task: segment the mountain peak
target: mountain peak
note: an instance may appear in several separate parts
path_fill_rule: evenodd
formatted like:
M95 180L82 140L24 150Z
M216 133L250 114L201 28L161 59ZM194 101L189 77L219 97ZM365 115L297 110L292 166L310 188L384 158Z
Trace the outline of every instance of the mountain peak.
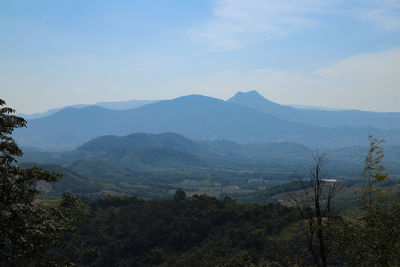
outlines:
M290 119L295 115L296 111L294 108L278 104L269 100L265 98L255 90L245 92L239 92L235 94L235 96L229 99L228 102L243 106L257 110L262 112L266 114L272 115L281 118Z
M264 98L259 92L255 90L253 90L246 92L242 92L240 91L235 94L231 99L239 97L255 97Z
M244 92L238 92L231 98L226 101L229 102L239 104L243 104L243 102L247 102L245 103L251 102L266 103L274 105L279 105L269 100L262 96L259 92L255 90L250 90L252 91Z
M256 90L250 90L252 91L244 92L239 92L235 94L237 95L243 94L247 95L256 96L262 97L262 95Z

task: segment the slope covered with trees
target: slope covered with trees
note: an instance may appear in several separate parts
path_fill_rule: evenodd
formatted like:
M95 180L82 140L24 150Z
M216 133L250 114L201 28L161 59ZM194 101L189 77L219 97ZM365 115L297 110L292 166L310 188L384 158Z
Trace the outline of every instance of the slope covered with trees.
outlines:
M57 195L63 190L95 197L108 193L117 194L132 194L143 197L158 197L167 198L171 196L175 188L180 187L191 193L205 193L217 196L229 195L241 200L247 199L263 203L275 196L263 197L266 193L262 189L273 190L272 186L287 182L289 177L295 173L305 173L312 164L312 150L302 145L290 143L241 144L226 140L214 141L202 141L189 139L176 133L149 134L143 133L136 133L121 137L109 135L96 138L87 142L73 151L60 153L41 152L29 148L20 160L33 166L33 162L40 163L42 168L63 173L65 177L51 187L42 187L45 191L54 190L46 195ZM363 165L363 159L368 147L354 146L328 151L329 160L326 165L326 169L342 182L358 178ZM399 146L388 146L385 164L393 178L400 178L400 168L397 163L400 159ZM76 181L69 186L68 181Z
M79 258L72 259L83 265L110 266L229 266L230 261L237 261L240 266L250 266L242 264L259 264L276 261L285 264L286 259L280 257L282 248L274 247L278 241L273 238L280 234L283 228L297 222L299 218L295 210L278 204L261 205L249 204L238 204L229 198L221 200L203 195L196 195L187 199L177 198L170 200L151 200L147 201L136 198L108 198L95 201L90 204L92 215L91 219L80 227L80 231L72 237L72 242L78 244L83 241L87 245L98 249L100 256L85 259Z

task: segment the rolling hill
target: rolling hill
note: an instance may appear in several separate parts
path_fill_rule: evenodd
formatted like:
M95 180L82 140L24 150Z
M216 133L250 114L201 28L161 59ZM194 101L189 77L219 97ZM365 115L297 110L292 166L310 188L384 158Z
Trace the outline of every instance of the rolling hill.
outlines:
M302 170L311 163L313 150L303 145L288 142L278 143L243 144L224 140L214 141L192 140L176 133L166 133L156 134L136 133L121 137L110 135L95 138L83 144L73 151L65 152L46 152L31 150L27 150L21 160L27 162L37 162L51 164L59 164L65 166L82 166L91 169L98 168L104 173L114 173L118 176L128 175L132 171L168 171L196 170L200 168L213 169L221 169L248 170L253 171L257 169L266 170L276 169L289 170ZM362 167L367 150L367 146L349 146L349 147L325 150L329 158L328 167L334 173L350 173L357 170L358 174ZM390 145L386 147L385 163L391 171L396 173L400 171L397 166L400 161L400 146Z
M45 152L32 149L24 150L25 154L20 160L22 166L30 166L37 165L48 170L64 174L65 178L53 185L48 184L42 185L41 189L48 195L56 195L65 190L77 193L97 196L103 194L136 194L146 197L167 197L173 189L181 187L192 192L205 192L216 195L226 192L249 192L275 184L283 183L294 173L307 174L312 164L312 156L313 150L302 145L287 142L283 143L242 144L231 141L223 140L214 141L193 140L175 133L150 134L142 133L136 133L121 137L110 135L95 138L83 144L73 151L65 152ZM328 159L325 170L330 174L343 180L358 178L361 174L367 149L365 146L353 146L349 147L328 150ZM387 146L384 163L393 178L400 178L400 146Z

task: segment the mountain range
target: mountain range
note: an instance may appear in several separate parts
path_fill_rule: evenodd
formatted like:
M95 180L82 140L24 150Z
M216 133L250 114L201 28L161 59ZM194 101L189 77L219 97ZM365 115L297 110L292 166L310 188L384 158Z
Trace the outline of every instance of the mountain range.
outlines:
M95 167L105 172L104 168L115 169L116 165L122 170L126 168L137 171L176 170L199 168L219 168L224 167L235 168L239 166L253 167L258 164L262 164L269 160L302 160L309 159L312 153L310 149L298 144L286 143L244 144L240 144L230 141L196 141L175 133L165 133L157 134L136 133L120 137L113 135L108 135L95 138L85 143L74 150L65 152L49 152L35 151L31 149L26 150L22 162L35 162L68 166L82 164L77 162L83 161L91 168ZM90 167L89 161L103 162Z
M211 141L192 140L176 133L165 133L158 134L136 133L120 137L113 135L108 135L95 138L83 144L74 150L65 152L43 152L26 149L22 162L35 162L68 166L82 164L77 162L84 161L88 168L94 168L101 169L104 174L108 169L119 169L122 173L126 170L144 171L177 170L209 168L224 168L242 170L247 169L249 170L275 168L280 165L291 166L303 166L311 164L313 150L305 146L294 143L277 143L243 144L225 140ZM327 150L329 159L337 171L346 165L352 165L360 169L364 161L368 147L356 146L343 148ZM390 167L400 162L400 146L387 146L385 164Z
M72 192L93 196L111 193L136 194L149 197L164 196L172 189L182 186L191 190L218 190L218 184L223 186L228 191L240 184L241 188L246 191L261 188L267 184L282 183L295 173L307 174L313 162L312 158L313 150L302 145L288 142L278 143L242 144L226 140L209 141L201 140L193 140L175 133L148 134L144 133L136 133L123 136L108 135L95 138L70 151L62 152L45 152L32 149L23 149L25 155L18 161L21 167L39 166L45 169L63 174L64 178L55 184L40 184L40 190L49 195L57 195L66 190ZM344 181L360 177L368 147L352 146L344 148L327 150L328 161L324 169L330 174ZM392 178L400 178L400 146L389 145L385 147L385 155L384 164Z
M180 97L172 100L165 100L147 104L143 103L139 107L128 109L109 109L98 106L89 106L77 108L69 107L60 110L47 116L28 120L28 127L15 131L15 138L20 145L35 147L47 150L71 150L94 138L105 135L126 135L137 132L155 133L174 132L193 139L204 140L229 140L242 143L288 142L301 144L314 148L324 148L343 147L351 145L366 145L368 135L372 134L387 139L390 144L400 144L400 113L382 113L351 110L341 111L331 111L312 109L300 109L271 102L255 91L245 93L240 92L227 101L200 95L192 95Z
M275 116L281 119L311 125L322 127L338 127L342 126L359 127L374 127L387 130L392 129L400 129L400 113L396 112L373 112L354 110L327 110L308 108L295 108L291 106L285 106L270 101L262 96L256 91L251 91L246 93L239 92L233 97L228 100L228 102L237 104L258 110L267 114Z
M157 102L157 100L129 100L129 101L107 102L99 102L93 105L109 109L118 110L132 109L135 108L148 104ZM30 114L20 114L18 115L26 119L35 119L45 117L60 111L65 108L83 108L92 105L86 104L78 104L76 105L72 105L65 107L51 109L46 111L47 112L42 112Z

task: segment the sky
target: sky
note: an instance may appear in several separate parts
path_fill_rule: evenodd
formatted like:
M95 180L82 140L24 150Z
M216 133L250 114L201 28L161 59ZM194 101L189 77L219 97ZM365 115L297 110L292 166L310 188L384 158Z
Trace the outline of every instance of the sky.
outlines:
M0 0L0 97L20 113L32 113L74 104L91 104L102 101L123 101L135 99L170 99L189 94L201 94L226 100L239 91L256 90L269 100L282 104L310 105L343 109L400 112L400 0L213 0L155 0L149 1L129 0L65 0L61 1L47 0Z

